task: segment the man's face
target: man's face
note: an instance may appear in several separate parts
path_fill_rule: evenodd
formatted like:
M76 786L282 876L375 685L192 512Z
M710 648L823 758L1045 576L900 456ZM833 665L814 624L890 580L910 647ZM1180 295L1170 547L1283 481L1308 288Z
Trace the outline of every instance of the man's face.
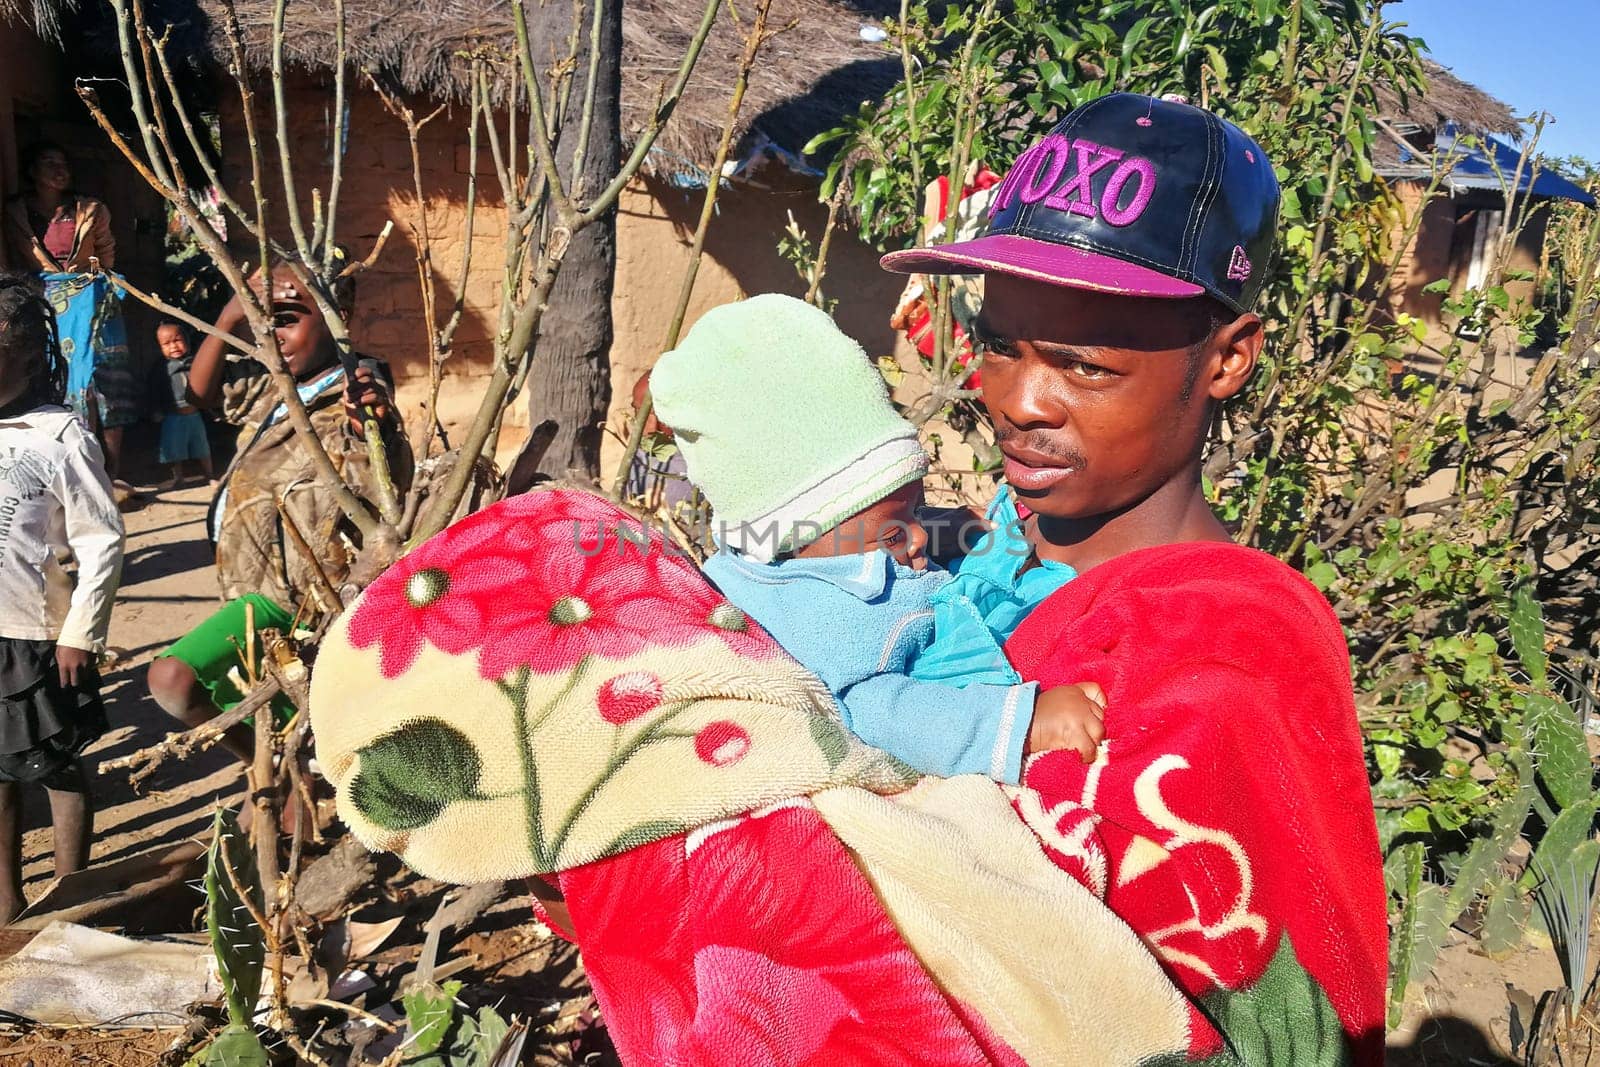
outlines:
M1225 349L1237 323L1214 332L1209 301L1130 298L1066 289L999 275L987 276L985 300L974 331L984 351L981 391L1005 459L1005 477L1021 501L1041 515L1061 519L1087 519L1129 509L1194 467L1207 431L1211 404L1241 387L1254 363L1253 353L1242 376L1222 373L1229 358Z
M321 314L310 295L306 293L292 272L286 268L280 268L272 274L272 313L278 347L289 371L296 379L321 369L332 362L336 354L333 339Z
M188 356L188 347L187 340L181 328L173 325L163 325L157 329L157 339L159 348L164 358L168 360L180 360Z

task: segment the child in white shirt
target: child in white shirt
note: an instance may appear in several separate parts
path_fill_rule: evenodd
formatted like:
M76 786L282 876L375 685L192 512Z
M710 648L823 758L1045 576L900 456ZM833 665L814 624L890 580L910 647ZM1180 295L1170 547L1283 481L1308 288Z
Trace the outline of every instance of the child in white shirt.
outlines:
M20 784L30 782L44 785L51 805L57 877L80 869L86 864L92 831L93 810L79 753L107 729L94 655L103 649L123 555L123 526L99 444L63 402L67 369L56 338L53 312L31 275L4 275L0 277L0 926L14 918L24 905L21 877ZM76 581L62 565L67 555L76 563Z

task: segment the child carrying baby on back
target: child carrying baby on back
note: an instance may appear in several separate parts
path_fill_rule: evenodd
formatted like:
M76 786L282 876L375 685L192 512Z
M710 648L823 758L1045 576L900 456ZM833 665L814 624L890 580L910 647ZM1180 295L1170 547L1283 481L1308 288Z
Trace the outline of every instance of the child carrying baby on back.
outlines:
M1033 603L1075 575L1065 565L1034 561L1014 548L1021 539L987 534L952 574L927 561L928 532L918 518L929 461L912 426L895 412L877 369L824 311L788 296L764 295L712 310L702 317L676 350L661 356L649 380L656 411L673 428L691 479L713 507L720 550L703 567L710 580L832 690L848 727L861 739L925 773L943 776L978 773L1007 784L1018 783L1026 754L1070 747L1091 763L1103 738L1103 694L1093 683L1044 691L1020 678L1004 655L1003 645ZM1009 494L1003 493L988 518L1003 525L1018 521Z

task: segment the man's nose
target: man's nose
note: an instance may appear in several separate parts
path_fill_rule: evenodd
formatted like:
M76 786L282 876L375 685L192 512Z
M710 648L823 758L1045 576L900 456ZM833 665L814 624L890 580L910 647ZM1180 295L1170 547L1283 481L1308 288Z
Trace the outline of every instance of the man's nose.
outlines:
M1038 360L1023 358L1007 369L997 382L993 367L984 368L984 401L993 414L997 414L1008 424L1018 429L1059 427L1065 420L1065 412L1056 395L1053 377L1049 369Z

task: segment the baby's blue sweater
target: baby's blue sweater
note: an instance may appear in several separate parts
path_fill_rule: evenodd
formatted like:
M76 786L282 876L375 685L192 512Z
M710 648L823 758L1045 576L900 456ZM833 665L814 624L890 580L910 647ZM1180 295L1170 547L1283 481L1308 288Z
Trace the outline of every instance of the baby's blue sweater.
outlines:
M819 676L837 698L846 725L862 739L927 774L949 776L974 772L1013 785L1020 777L1023 746L1033 714L1037 683L1022 683L999 649L1007 632L991 634L980 620L996 615L982 594L995 592L995 577L979 578L980 572L1000 572L1014 588L1021 561L1004 554L1004 531L985 541L994 552L968 558L971 574L960 580L937 567L919 572L898 564L882 550L866 555L789 559L762 565L724 549L706 562L704 570L726 597L760 623L796 659ZM941 654L923 656L935 639L935 610L950 633L940 637ZM1047 575L1050 592L1073 574L1064 568ZM968 587L980 594L975 602L961 592ZM1028 589L1030 600L1045 593Z

